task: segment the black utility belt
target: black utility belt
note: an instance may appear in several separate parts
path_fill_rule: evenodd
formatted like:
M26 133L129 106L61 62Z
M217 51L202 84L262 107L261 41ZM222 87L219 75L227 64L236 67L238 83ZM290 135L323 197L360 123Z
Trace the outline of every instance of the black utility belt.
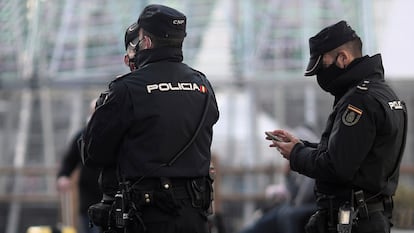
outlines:
M331 205L328 200L326 201L324 201L318 202L317 206L319 210L330 209L338 210L345 202L344 201L340 201L332 200L332 201ZM380 210L382 210L383 211L385 207L384 208L385 202L383 201L373 201L375 202L369 201L371 202L365 203L369 211L370 212L374 212ZM354 204L354 207L355 209L359 207L359 206Z
M151 177L149 178L138 178L128 179L128 180L134 190L135 189L139 190L142 189L155 189L153 190L162 189L167 189L177 187L184 187L188 184L187 183L192 181L193 180L200 180L204 178L197 178L199 177L192 178L188 177L184 178L178 178L156 177Z
M392 213L393 206L393 202L392 197L380 195L376 196L377 195L366 197L364 190L352 191L353 196L346 200L340 199L333 195L325 195L318 193L318 202L317 200L318 209L322 210L325 209L332 213L337 213L342 208L346 205L350 208L355 212L355 216L361 219L368 218L371 213L378 212L383 212L388 214Z
M150 190L140 189L136 189L132 191L132 201L136 202L143 205L152 205L154 202L159 201L167 201L165 200L160 200L160 197L166 197L166 196L162 194L166 192L165 190ZM190 199L191 197L190 193L189 192L186 187L176 187L172 188L167 192L171 194L169 197L176 200Z
M207 177L199 177L177 178L158 177L156 178L147 178L134 180L130 180L131 196L133 201L140 205L147 206L152 205L157 202L171 202L172 200L189 199L193 205L193 207L200 208L208 208L213 197L212 181Z
M319 210L310 218L306 228L309 233L331 232L340 233L351 233L353 226L357 225L359 220L367 219L376 212L383 212L385 216L390 217L392 212L392 198L390 197L384 196L379 193L374 195L366 195L363 190L352 190L348 198L340 197L333 195L328 195L321 193L316 193L317 197L317 205Z

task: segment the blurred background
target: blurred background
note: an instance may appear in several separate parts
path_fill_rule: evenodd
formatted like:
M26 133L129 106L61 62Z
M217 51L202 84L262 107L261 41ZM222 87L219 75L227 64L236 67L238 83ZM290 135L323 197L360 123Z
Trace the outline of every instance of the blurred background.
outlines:
M237 232L251 220L255 210L265 198L265 190L268 185L283 182L282 170L286 163L276 151L270 148L264 138L264 131L279 128L289 129L304 137L319 137L332 106L333 98L318 87L314 78L304 78L303 73L309 57L308 39L324 27L344 19L354 28L363 40L365 54L382 54L387 79L408 106L409 124L407 143L402 163L400 184L396 198L395 220L397 228L414 229L413 180L414 171L412 110L414 106L414 67L411 56L414 52L413 38L414 2L410 0L162 0L155 1L129 0L0 0L0 232L10 233L25 232L30 225L76 225L76 192L64 199L56 190L56 173L64 151L75 132L85 124L89 111L89 102L103 91L115 76L129 71L123 63L124 47L123 43L125 29L136 20L144 6L150 3L164 4L182 11L188 18L186 38L184 42L184 62L206 74L215 89L221 117L216 127L212 147L217 172L215 210L223 216L226 232Z

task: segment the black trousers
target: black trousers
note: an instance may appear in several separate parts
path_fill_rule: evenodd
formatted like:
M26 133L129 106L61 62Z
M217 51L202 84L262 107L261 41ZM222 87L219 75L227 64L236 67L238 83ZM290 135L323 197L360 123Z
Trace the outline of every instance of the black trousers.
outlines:
M145 226L146 230L144 232L142 225L137 221L130 223L126 230L122 229L115 229L114 232L119 233L189 233L208 233L210 232L206 216L203 210L193 207L190 200L184 199L178 201L181 207L178 210L178 214L176 215L162 211L158 207L154 206L149 206L142 209L141 217Z

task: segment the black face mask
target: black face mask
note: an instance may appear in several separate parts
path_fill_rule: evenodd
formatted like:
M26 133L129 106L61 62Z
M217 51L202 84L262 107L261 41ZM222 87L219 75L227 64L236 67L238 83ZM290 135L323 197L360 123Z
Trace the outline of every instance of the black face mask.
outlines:
M141 65L144 59L143 57L147 56L143 54L146 54L147 52L147 50L142 48L141 43L144 39L143 37L141 40L138 40L137 44L136 44L134 62L136 68L140 68Z
M317 81L319 85L323 90L328 92L332 92L332 85L335 80L342 74L347 70L345 69L340 68L336 65L337 59L339 55L337 55L333 63L327 67L326 68L322 68L317 74Z

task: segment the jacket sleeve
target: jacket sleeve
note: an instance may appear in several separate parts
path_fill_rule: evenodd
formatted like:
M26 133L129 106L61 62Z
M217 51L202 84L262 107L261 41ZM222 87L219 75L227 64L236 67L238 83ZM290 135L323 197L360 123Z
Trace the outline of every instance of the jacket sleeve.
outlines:
M301 141L304 145L309 147L312 148L317 148L318 147L318 143L310 142L306 140L301 140Z
M96 109L88 123L86 130L83 136L83 142L84 164L89 167L96 167L100 168L112 165L113 166L117 161L117 157L122 139L128 128L129 124L129 118L131 115L131 110L127 87L120 81L114 81L109 85L109 89L103 100L101 105L97 105Z
M303 144L297 144L293 149L290 157L292 170L297 171L310 177L325 181L346 182L351 181L366 158L374 142L377 131L377 125L380 125L385 113L379 103L373 98L367 95L353 94L340 104L337 107L332 128L327 141L327 146L318 145L318 148L312 148Z
M58 171L57 175L58 177L62 176L66 176L69 177L75 169L80 163L81 159L80 156L80 152L77 143L78 140L81 136L82 131L78 131L71 140L70 144L69 145L66 149L61 162L59 171Z

